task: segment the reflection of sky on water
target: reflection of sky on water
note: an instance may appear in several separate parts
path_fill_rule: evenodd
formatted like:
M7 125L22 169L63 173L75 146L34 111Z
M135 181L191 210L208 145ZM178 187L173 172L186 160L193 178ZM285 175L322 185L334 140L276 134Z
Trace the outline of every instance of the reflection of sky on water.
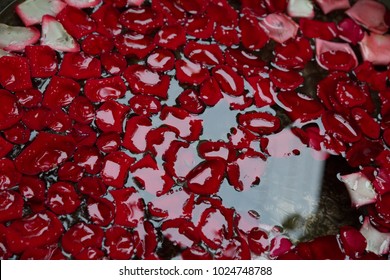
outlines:
M218 194L223 200L226 207L233 207L241 213L246 213L252 209L261 215L260 224L279 225L286 224L287 220L294 223L304 220L316 212L321 190L325 160L318 160L324 155L306 147L288 128L277 134L269 136L268 151L272 156L267 159L265 172L261 177L260 185L255 186L243 192L238 192L225 180ZM203 133L200 139L215 140L227 140L227 135L232 127L237 127L236 116L238 112L230 110L228 102L221 100L216 106L207 109L202 115L203 123ZM294 238L299 238L303 233L304 228L299 225L289 231L289 235ZM272 111L268 106L260 111ZM293 154L293 150L300 151L298 156ZM258 108L253 108L258 112Z
M219 194L224 201L224 205L234 207L240 212L243 213L253 210L260 214L260 223L271 225L280 225L288 223L296 223L295 228L291 228L288 232L291 237L298 238L302 235L304 230L303 223L310 215L316 212L321 190L325 161L317 159L320 154L302 145L299 140L290 132L285 130L273 137L282 136L280 144L276 138L269 142L276 143L271 147L272 153L277 156L272 156L267 159L266 168L259 185L251 188L244 192L238 193L230 186L222 186ZM290 154L294 148L299 148L300 155L281 156L284 154ZM283 145L283 142L289 145Z

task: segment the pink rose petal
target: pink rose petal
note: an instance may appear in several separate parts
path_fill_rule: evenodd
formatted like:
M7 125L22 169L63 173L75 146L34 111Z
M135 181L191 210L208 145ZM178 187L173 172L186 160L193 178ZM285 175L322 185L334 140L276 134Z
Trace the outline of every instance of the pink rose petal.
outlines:
M283 43L288 40L296 37L299 28L298 24L294 22L291 18L283 14L273 13L275 14L269 14L261 23L263 27L266 31L271 39L272 39L279 43Z
M289 16L294 17L313 18L314 16L314 7L312 1L308 0L289 0L287 8L287 12Z
M372 63L378 65L386 65L390 63L390 35L382 35L371 33L370 35L366 33L362 41L359 43L361 52L364 60Z
M323 68L328 70L328 68L324 63L330 64L329 63L330 62L325 61L323 57L326 53L334 54L343 52L348 54L352 57L353 61L349 62L352 64L353 62L353 65L344 65L340 62L336 65L332 65L333 70L348 70L348 68L353 67L353 68L357 66L358 65L358 61L354 52L349 44L345 43L339 43L328 41L327 41L317 38L316 41L316 59L318 64ZM340 68L344 68L345 66L345 69L338 69Z
M386 33L389 27L386 23L384 18L386 13L386 7L382 4L376 1L370 0L358 0L352 7L346 11L346 14L350 16L354 20L358 23L365 27L369 30L375 33L382 34Z
M367 241L367 245L366 250L374 253L379 255L388 253L390 249L390 233L384 233L380 232L372 226L370 222L368 217L366 217L362 226L360 230L360 233L365 237Z
M318 4L325 14L327 14L332 11L340 9L346 9L350 7L349 0L316 0L317 5Z
M353 206L358 208L359 207L375 202L377 198L377 195L374 189L372 184L362 172L358 172L350 174L341 176L341 179L344 183L350 196L351 201Z

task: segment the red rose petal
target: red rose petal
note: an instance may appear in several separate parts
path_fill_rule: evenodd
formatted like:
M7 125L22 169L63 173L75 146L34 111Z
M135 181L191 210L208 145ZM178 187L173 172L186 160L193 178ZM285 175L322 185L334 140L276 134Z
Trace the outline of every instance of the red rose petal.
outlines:
M185 177L191 170L191 169L195 167L198 162L195 157L195 153L187 142L177 141L179 140L175 140L170 142L168 148L163 155L165 163L164 166L165 170L172 176L180 180L180 181L184 181Z
M322 121L327 132L335 136L340 138L340 140L347 142L355 142L359 140L361 136L361 134L359 130L357 130L345 119L342 116L328 112L326 112L322 117Z
M82 80L92 78L99 78L101 75L101 64L99 60L93 57L87 55L81 52L79 53L66 53L63 58L58 75L78 80Z
M160 117L163 122L170 127L179 134L180 137L188 141L193 141L198 139L202 132L202 120L194 116L189 114L188 112L183 109L176 107L171 107L165 106L162 110Z
M202 214L198 225L200 232L201 237L208 247L215 250L221 247L224 240L224 231L223 229L227 227L227 223L225 217L217 209L211 208L207 208Z
M198 85L205 81L209 77L209 73L207 69L203 68L200 64L191 62L191 61L185 59L181 60L177 60L175 64L176 72L176 77L180 83L187 83L191 84Z
M185 260L212 260L212 255L205 249L199 246L194 245L194 246L191 247L186 249L182 252L182 258Z
M136 248L135 239L135 235L125 229L121 227L111 227L106 231L105 236L106 237L104 243L107 248L108 252L108 256L112 259L117 260L127 260L131 258L135 252Z
M88 195L86 196L98 197L106 193L106 187L103 183L101 179L96 177L84 177L78 182L77 186L79 191L83 194Z
M122 31L122 27L120 23L119 22L120 12L109 4L106 4L101 6L98 10L93 13L92 12L91 18L95 20L96 24L96 31L101 34L107 37L111 38L115 36L120 34Z
M108 186L112 186L116 188L123 188L125 183L125 179L127 178L128 174L128 170L130 166L135 160L123 152L119 151L110 154L105 157L103 165L103 168L101 172L101 176L104 183Z
M384 131L383 135L383 139L386 144L386 145L390 147L390 128L388 128Z
M18 193L14 191L8 190L10 191L1 191L0 194L0 222L4 223L9 221L18 219L22 218L23 214L23 212L24 202L22 196Z
M102 226L107 226L110 224L114 217L114 206L112 202L107 199L103 198L89 198L87 202L87 208L89 216L92 222L97 225Z
M154 30L161 27L163 24L163 18L161 13L157 13L149 7L131 7L121 14L119 20L122 25L131 30L144 34L150 33Z
M74 188L71 184L64 182L58 182L52 185L51 185L47 193L47 204L50 209L56 214L60 215L69 214L73 213L79 206L81 202Z
M249 50L258 50L262 48L268 42L269 38L266 32L263 30L257 17L247 10L245 8L239 22L239 26L241 30L241 41L244 47Z
M243 78L238 75L233 69L228 66L218 66L213 68L212 73L213 76L216 80L220 86L221 90L228 94L235 96L238 96L242 94L244 90L244 82Z
M147 116L149 117L158 113L161 109L161 105L160 101L156 98L152 96L142 95L134 95L129 101L129 106L134 113L141 116Z
M125 134L123 138L123 146L133 153L141 153L146 150L147 144L145 141L146 136L151 129L152 128L152 124L151 120L147 117L141 116L133 116L127 120L126 125Z
M262 16L266 14L267 12L265 2L261 0L242 0L242 9L247 8L249 9L258 16ZM271 3L270 1L269 3Z
M161 47L173 50L177 50L178 48L186 43L186 34L184 28L183 28L179 25L170 26L165 26L160 29L156 34L154 38L154 40L155 44Z
M26 57L28 58L31 72L31 76L35 78L45 78L50 77L56 74L58 65L58 60L56 54L54 50L47 46L40 46L36 45L34 46L27 46L25 49Z
M62 132L62 133L66 132L70 132L73 126L73 123L69 115L60 109L55 109L52 113L51 121L49 125L50 129L56 132Z
M117 225L119 225L132 228L136 227L140 220L143 220L144 214L141 203L141 199L134 188L124 188L122 189L109 191L113 197L116 211L114 223Z
M208 65L213 66L223 64L224 60L224 57L222 52L218 45L214 44L202 44L195 41L191 41L186 44L183 50L184 55L188 57L191 61L199 63L203 65Z
M379 153L379 154L375 159L376 164L377 164L382 167L380 167L373 181L374 186L377 192L380 194L384 193L390 190L390 181L386 179L390 178L390 173L388 173L390 166L389 161L390 155L388 151L389 150L384 150Z
M238 14L236 10L225 0L221 0L217 1L210 1L209 5L208 5L206 10L206 14L209 18L214 20L217 24L224 26L230 27L237 26L238 20Z
M90 124L95 118L95 109L91 101L87 98L83 96L77 96L72 102L69 107L69 117L74 120L82 124Z
M356 229L352 227L348 226L345 226L340 229L340 239L342 243L343 248L346 254L347 255L351 257L356 257L354 258L361 256L365 251L367 244L367 242L364 236Z
M378 211L378 215L382 218L386 220L389 220L390 218L390 193L386 193L381 195L380 195L376 203L376 210Z
M243 50L237 49L229 48L224 52L225 56L226 64L234 68L239 70L238 72L243 74L246 76L261 76L263 72L267 72L266 63L261 59L257 56L249 52Z
M261 108L268 105L272 105L275 104L275 97L276 95L275 90L273 85L269 79L264 79L260 77L249 77L251 78L247 78L247 80L251 86L253 93L254 99L254 103L256 107Z
M122 73L126 68L127 66L127 62L124 57L124 56L118 53L113 53L109 52L111 53L103 53L101 56L101 62L104 69L112 75L118 75Z
M92 247L88 247L76 255L75 254L75 259L78 260L99 260L104 259L105 253L99 249Z
M302 122L307 122L319 118L322 114L324 110L322 105L317 101L310 98L304 95L294 92L286 91L284 92L280 92L277 96L279 100L285 107L286 112L289 117L294 121L299 119Z
M127 56L134 56L140 59L144 58L155 48L155 44L153 42L153 38L147 35L140 34L132 32L128 32L128 33L117 35L114 40L114 43L120 54Z
M299 73L292 70L288 71L284 71L277 69L271 69L270 74L269 72L270 78L270 79L276 87L277 87L284 90L293 90L303 84L304 80L304 79Z
M22 111L17 102L17 100L14 95L13 95L9 92L5 90L0 89L0 108L1 112L0 119L0 129L5 129L10 127L17 123L21 118L22 116Z
M81 46L83 51L88 55L92 55L94 56L99 55L110 52L114 47L114 44L111 39L102 35L98 34L91 34L84 38L84 39Z
M203 101L205 105L209 106L213 106L217 104L223 97L221 90L218 83L216 79L212 77L210 77L210 78L204 81L201 85L199 94L199 98Z
M364 35L364 33L361 27L352 20L353 19L346 18L339 23L337 27L338 31L338 37L351 44L355 45L363 39Z
M108 132L110 133L102 133L98 138L96 142L96 145L100 151L106 153L110 153L118 150L121 145L122 141L120 135L116 133Z
M160 127L150 130L146 136L147 150L151 152L155 157L162 158L169 148L172 141L176 140L177 134L178 133L173 130L175 129L165 126L160 126Z
M80 9L70 6L66 6L57 16L58 21L62 24L68 33L76 39L79 39L95 31L96 26L94 20L89 17L87 13Z
M344 106L349 108L354 107L361 105L363 105L366 101L367 100L366 96L368 95L365 88L362 86L357 85L348 81L341 81L337 83L336 92L336 96L335 96L340 104Z
M158 13L162 13L163 17L167 24L175 24L183 22L185 22L186 18L186 13L183 8L180 7L173 2L169 0L160 0L156 1L152 1L152 9L156 11Z
M333 22L327 22L308 19L300 19L300 29L302 30L302 34L306 37L311 38L319 38L321 39L330 41L337 37L338 33L338 30L335 23Z
M196 0L189 2L190 1L180 0L174 0L174 2L182 8L189 13L194 14L202 13L204 12L207 5L208 5L208 1L204 0Z
M48 171L54 168L67 159L74 152L74 140L69 136L65 136L47 133L45 132L40 132L33 141L32 143L25 147L21 153L15 158L15 165L20 172L27 175L35 175L39 173Z
M104 234L102 229L96 225L81 223L77 223L70 228L62 237L61 243L64 250L74 256L78 255L81 252L85 249L89 247L93 247L100 248L102 243Z
M27 201L43 201L45 197L46 187L46 183L41 179L37 177L29 176L22 176L22 177L19 184L19 191Z
M126 86L123 81L120 77L116 76L117 77L113 77L98 79L91 79L86 82L84 90L87 97L93 102L104 102L112 99L116 99L120 98L124 96L126 91Z
M20 105L25 108L31 108L36 107L40 105L42 100L42 94L39 90L35 89L28 89L30 90L19 91L15 93L15 95Z
M350 166L354 167L358 167L360 165L364 166L365 165L369 165L380 153L383 149L383 145L380 141L376 140L370 140L364 137L362 137L359 141L355 142L349 149L346 154L346 158Z
M197 194L206 195L210 195L218 192L223 179L226 165L224 160L216 159L212 160L205 161L201 163L189 172L186 177L187 184L186 185L189 190Z
M386 71L378 71L374 68L372 63L367 61L363 62L359 66L354 69L354 72L359 81L366 82L367 82L372 89L376 90L381 91L386 89L386 85L387 75Z
M146 66L140 65L130 65L125 71L124 75L129 84L132 91L136 94L143 94L154 95L161 98L166 99L168 96L168 91L170 83L170 77L166 75L160 74L150 70Z
M229 27L222 25L217 25L215 28L213 35L214 39L219 43L226 46L230 47L234 45L238 45L240 43L239 34L235 27Z
M86 146L91 146L95 144L97 136L97 133L89 126L76 123L73 127L71 134L71 135L75 141L77 147Z
M96 112L96 126L104 132L116 132L121 133L123 129L123 123L125 116L130 109L129 107L120 103L116 102L112 100L109 100L104 103L100 107Z
M247 112L249 113L239 114L238 117L238 123L247 129L257 134L270 134L278 130L280 126L280 122L279 118L268 113L260 112Z
M211 37L213 33L214 29L214 21L206 16L202 15L194 15L187 18L186 25L185 24L187 34L195 37L199 39L207 39Z
M27 248L23 253L20 258L22 260L65 260L66 258L63 253L60 247L56 244L51 245L38 248Z
M378 139L380 135L380 126L376 120L367 113L367 112L360 108L355 108L351 111L352 117L356 122L360 128L363 134L364 134L368 137L374 139Z
M17 91L24 90L32 88L32 84L31 80L30 69L27 58L22 57L10 56L4 56L0 58L0 84L6 89L12 91Z
M51 80L49 84L44 93L43 101L43 105L49 108L54 108L66 106L70 104L73 100L80 92L80 85L75 81L69 78L60 77L55 75Z
M174 54L170 51L165 49L158 49L149 55L147 59L147 63L150 68L155 71L162 72L168 71L174 68L175 58Z
M20 139L14 141L22 141L21 139L25 138L26 143L30 136L30 131L27 129L40 131L47 128L52 120L53 112L48 109L44 107L38 107L29 110L25 112L22 118L22 122L26 125L24 127L21 123L14 126L13 128L17 128L17 133L15 129L11 134L13 134L15 138Z
M205 109L205 105L202 100L202 96L204 99L204 95L198 96L198 94L193 90L189 89L184 91L177 97L176 101L179 106L184 109L190 113L197 114L201 114Z
M269 244L268 237L267 233L262 230L258 228L253 228L250 232L248 236L248 244L252 252L258 255L260 255L266 251L268 250Z
M2 158L8 154L13 148L13 144L12 144L7 141L2 137L0 135L0 158Z
M313 52L311 48L310 41L303 37L299 37L294 40L290 40L285 43L281 45L277 45L275 48L275 56L274 60L277 65L283 68L292 69L290 68L296 69L300 69L304 68L306 64L310 61L313 56Z
M58 174L59 180L64 181L77 182L83 177L84 173L83 168L72 162L65 162L58 170Z
M300 255L305 259L320 260L330 259L331 260L341 260L345 258L343 252L341 251L339 243L336 236L326 235L328 236L319 237L307 243L299 244L298 253ZM307 246L308 253L304 253L303 248Z
M28 215L11 223L6 234L7 243L11 251L15 253L19 253L29 248L36 248L42 246L53 244L59 240L63 232L63 226L60 220L54 214L49 211L44 211L40 213Z

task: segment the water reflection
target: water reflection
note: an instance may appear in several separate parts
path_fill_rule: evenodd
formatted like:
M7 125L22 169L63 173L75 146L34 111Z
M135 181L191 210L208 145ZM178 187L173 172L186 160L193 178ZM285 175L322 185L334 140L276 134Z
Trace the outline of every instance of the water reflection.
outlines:
M270 136L268 151L271 156L267 159L264 173L261 177L260 184L239 193L226 183L221 188L219 194L222 198L226 206L234 207L240 213L247 213L253 210L260 214L260 220L261 224L275 225L281 225L293 239L300 239L305 233L304 222L317 211L322 186L325 163L324 159L325 157L323 152L318 152L306 147L300 141L290 130L287 129L277 134Z

